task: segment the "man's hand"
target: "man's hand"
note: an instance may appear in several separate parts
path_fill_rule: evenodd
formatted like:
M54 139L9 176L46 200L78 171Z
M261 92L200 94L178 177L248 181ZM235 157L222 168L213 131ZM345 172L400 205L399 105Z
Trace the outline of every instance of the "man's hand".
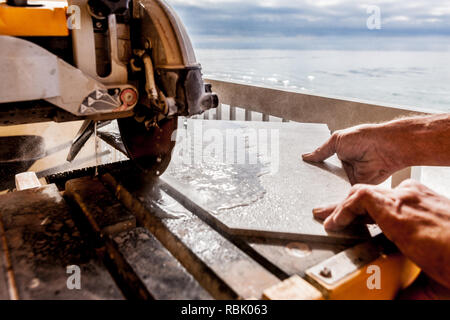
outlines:
M313 152L303 155L303 160L313 162L321 162L336 153L339 158L343 163L344 168L352 184L360 183L377 184L382 182L395 172L404 168L412 166L450 166L450 113L430 116L401 119L381 124L363 125L335 132L325 144Z
M316 218L325 219L324 224L325 228L330 231L336 231L344 228L348 225L357 217L363 215L369 215L379 226L387 237L396 244L402 253L416 263L428 275L450 289L450 200L442 196L413 180L406 180L393 190L368 185L357 185L353 186L349 195L342 203L328 206L323 208L316 208L313 212Z
M311 162L321 162L330 157L336 153L339 159L340 159L352 185L357 183L378 184L384 181L395 172L404 168L400 157L397 156L396 147L392 145L392 140L387 135L382 126L378 125L363 125L344 130L336 131L326 143L313 152L308 154L303 154L303 160Z

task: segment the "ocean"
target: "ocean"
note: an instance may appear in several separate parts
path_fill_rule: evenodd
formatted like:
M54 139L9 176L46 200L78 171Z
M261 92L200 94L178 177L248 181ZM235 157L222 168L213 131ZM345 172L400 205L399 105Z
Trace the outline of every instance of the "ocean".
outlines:
M214 79L238 82L280 88L313 94L360 99L365 101L403 107L411 107L446 112L450 112L450 51L337 51L329 50L311 51L307 50L225 49L196 49L197 60L202 64L204 77Z

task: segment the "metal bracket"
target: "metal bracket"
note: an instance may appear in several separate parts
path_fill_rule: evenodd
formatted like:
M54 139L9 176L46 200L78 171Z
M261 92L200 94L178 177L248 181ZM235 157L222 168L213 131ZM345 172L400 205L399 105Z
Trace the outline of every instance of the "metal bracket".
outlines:
M306 271L306 275L315 282L331 287L335 287L339 283L356 271L372 261L376 260L383 253L383 247L375 242L373 241L369 241L355 246L343 251L336 255L310 268Z
M80 20L81 28L72 30L72 34L74 54L74 60L76 65L83 73L87 74L96 80L104 84L125 84L128 80L127 66L120 61L118 49L118 37L116 17L112 14L108 16L109 41L111 61L111 73L105 77L98 76L96 64L94 32L92 18L88 11L87 4L87 0L74 0L69 2L70 5L77 5L80 9Z

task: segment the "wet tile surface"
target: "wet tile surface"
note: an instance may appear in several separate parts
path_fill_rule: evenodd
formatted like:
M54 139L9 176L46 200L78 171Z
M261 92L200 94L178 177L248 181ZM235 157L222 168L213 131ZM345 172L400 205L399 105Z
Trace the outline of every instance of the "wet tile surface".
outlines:
M181 129L171 164L161 179L209 214L212 219L232 233L241 235L330 242L346 242L369 237L367 229L360 227L340 233L327 233L320 222L312 217L312 208L344 199L351 187L339 160L335 156L320 164L305 163L301 159L301 154L310 152L323 143L331 135L326 125L317 124L223 121L189 120L179 125ZM228 142L234 139L235 143L234 148Z

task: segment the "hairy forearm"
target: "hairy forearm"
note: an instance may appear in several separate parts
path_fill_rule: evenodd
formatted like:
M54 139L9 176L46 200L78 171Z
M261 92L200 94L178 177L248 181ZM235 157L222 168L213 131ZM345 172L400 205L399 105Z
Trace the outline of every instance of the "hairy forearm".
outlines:
M399 167L404 167L424 165L433 166L450 166L450 114L440 114L438 115L408 118L392 121L387 123L376 125L379 129L380 133L388 151L391 152L392 161L397 162Z

